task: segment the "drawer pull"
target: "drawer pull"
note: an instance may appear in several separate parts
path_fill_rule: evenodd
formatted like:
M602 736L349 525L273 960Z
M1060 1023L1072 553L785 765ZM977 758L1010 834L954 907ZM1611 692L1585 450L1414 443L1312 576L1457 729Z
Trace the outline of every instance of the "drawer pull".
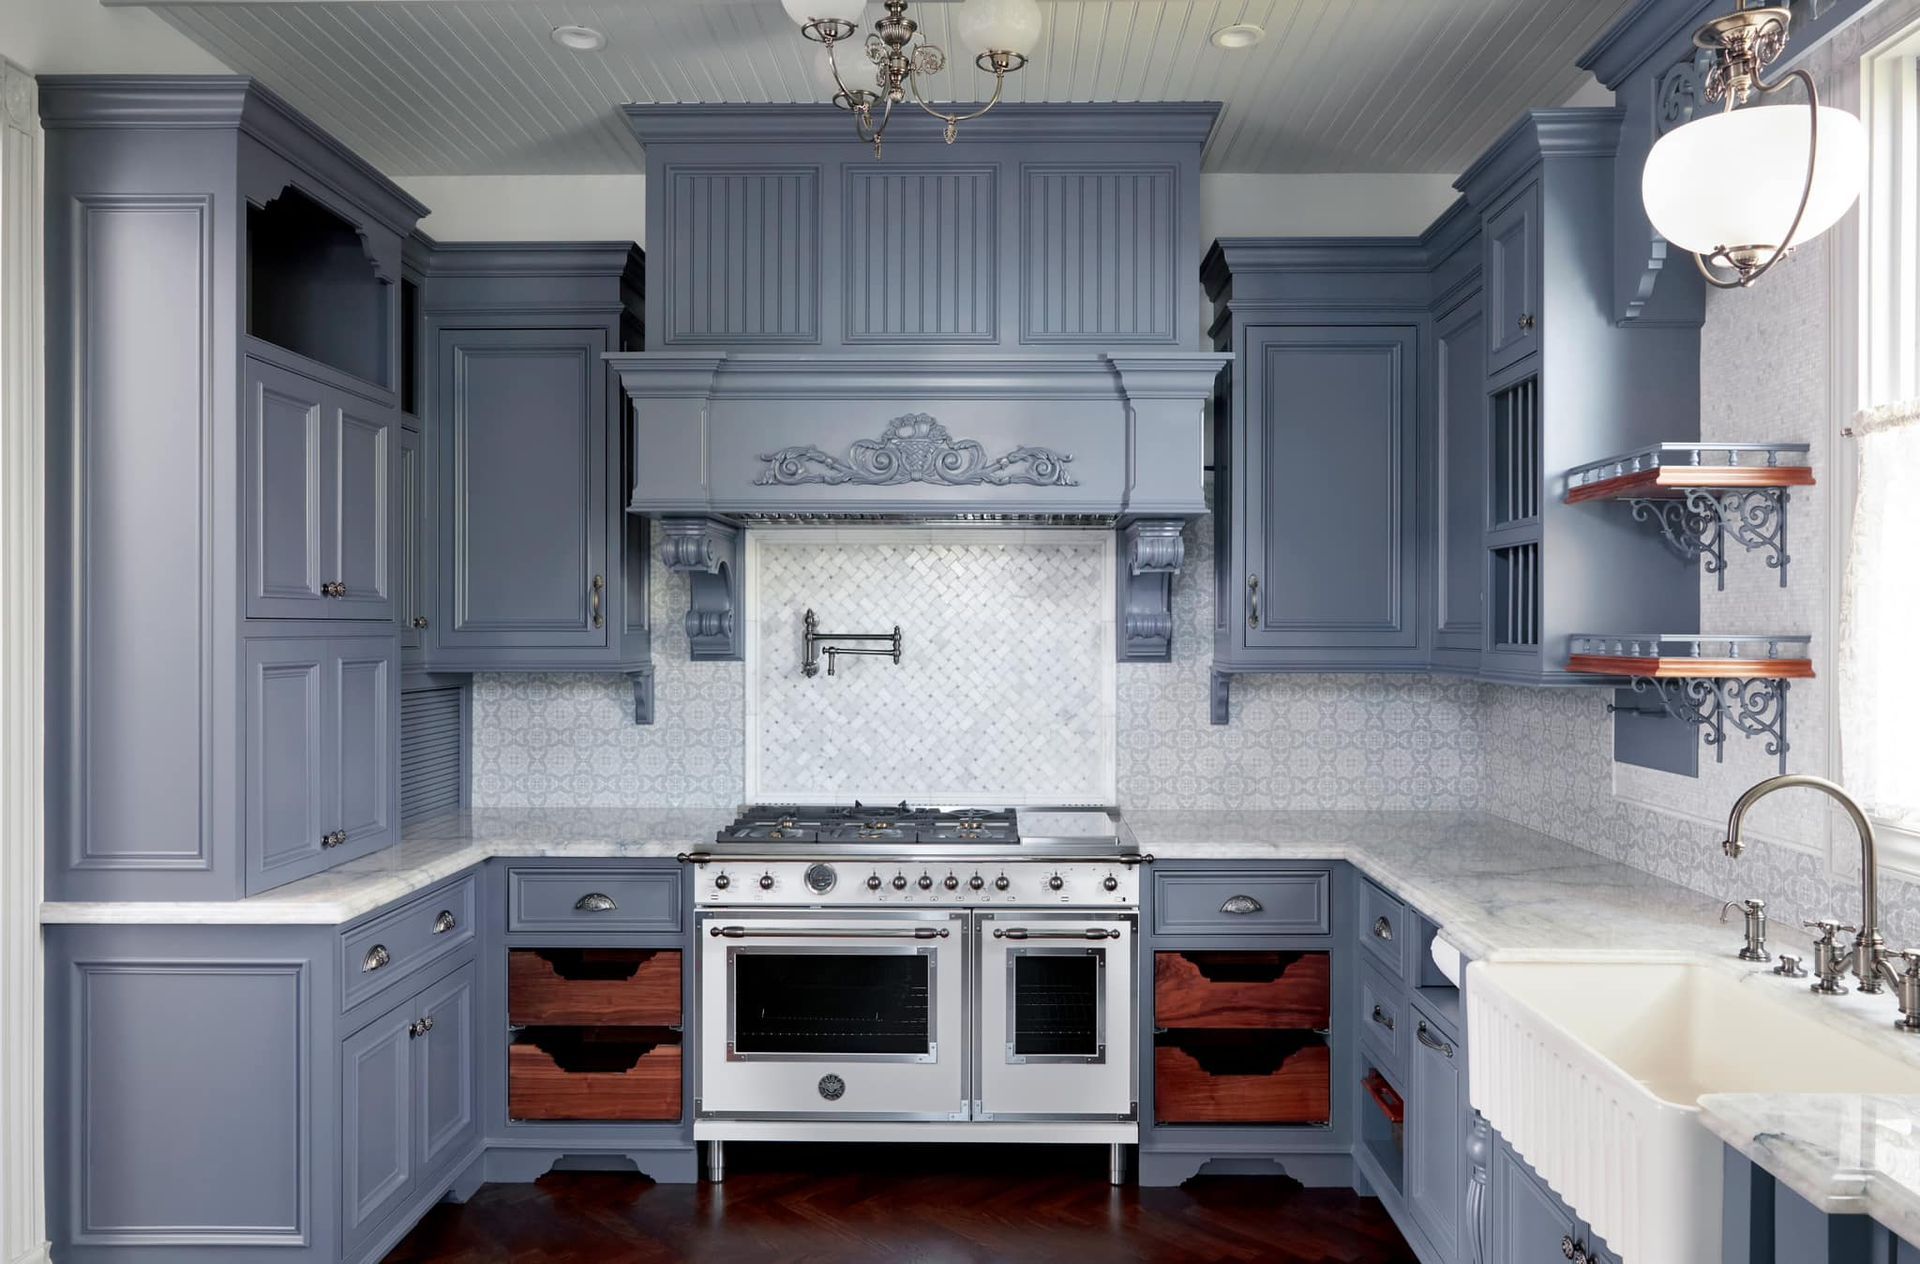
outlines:
M344 598L347 594L347 588L343 581L324 581L320 588L321 596L328 598Z
M341 830L334 830L322 836L320 844L323 849L331 849L343 845L347 840L348 836L346 832Z
M1583 1244L1578 1243L1568 1235L1563 1235L1560 1246L1563 1257L1574 1264L1592 1264L1592 1259Z
M1376 1004L1372 1007L1371 1020L1380 1025L1389 1031L1395 1030L1396 1022L1394 1016L1385 1012L1381 1006Z
M457 920L454 914L449 910L442 910L437 916L433 925L432 933L438 935L449 933L457 927Z
M411 618L411 625L414 629L423 630L429 627L429 620L426 616L416 615Z
M603 577L599 575L593 575L590 588L591 624L596 629L603 628L605 620L602 607L605 584Z
M1416 1035L1421 1044L1432 1050L1439 1052L1449 1059L1454 1057L1454 1050L1452 1045L1433 1036L1427 1023L1422 1021L1417 1024Z
M430 1032L434 1026L434 1018L430 1015L409 1024L408 1031L410 1038L417 1038Z
M1392 924L1386 916L1378 916L1372 926L1372 933L1376 938L1390 943L1394 937Z
M1220 913L1235 915L1250 915L1263 911L1263 906L1256 898L1243 894L1237 894L1227 898L1220 907Z
M613 898L603 893L591 892L580 897L573 906L577 911L590 912L605 912L616 911L618 906Z
M392 959L389 949L384 944L375 944L368 950L363 958L362 967L363 973L371 973L389 965Z

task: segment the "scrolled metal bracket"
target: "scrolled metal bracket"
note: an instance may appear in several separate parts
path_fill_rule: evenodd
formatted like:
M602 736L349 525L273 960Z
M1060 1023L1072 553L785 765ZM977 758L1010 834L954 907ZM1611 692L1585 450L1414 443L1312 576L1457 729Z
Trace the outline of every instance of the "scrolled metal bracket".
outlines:
M662 536L661 557L669 571L687 576L690 599L685 624L691 661L743 661L740 577L743 571L743 534L738 527L713 518L665 516L659 520Z
M1681 499L1628 499L1634 521L1654 523L1667 547L1686 562L1702 561L1705 572L1715 576L1719 591L1725 589L1726 547L1728 538L1748 551L1764 551L1768 567L1778 571L1780 587L1788 586L1787 514L1789 492L1777 487L1729 489L1688 488Z
M1783 679L1746 677L1726 678L1669 678L1635 677L1630 684L1634 691L1654 695L1668 714L1701 730L1703 744L1714 751L1716 762L1723 762L1728 723L1741 734L1764 739L1766 754L1777 756L1780 772L1785 774L1790 743L1786 735L1787 706L1789 682Z
M1122 662L1171 662L1173 626L1172 597L1174 579L1184 562L1183 521L1176 519L1141 519L1121 528L1117 593L1120 634L1117 657Z

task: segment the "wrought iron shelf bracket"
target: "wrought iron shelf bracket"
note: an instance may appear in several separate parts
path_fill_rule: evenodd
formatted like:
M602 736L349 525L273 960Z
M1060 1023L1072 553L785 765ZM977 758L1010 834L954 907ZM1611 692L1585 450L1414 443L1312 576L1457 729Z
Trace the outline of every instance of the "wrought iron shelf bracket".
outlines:
M1790 495L1783 487L1725 489L1688 488L1680 499L1627 499L1634 521L1654 523L1667 547L1684 561L1701 563L1706 573L1715 576L1718 590L1725 591L1726 545L1729 539L1749 552L1764 551L1767 566L1777 571L1781 588L1788 583L1787 508Z
M740 586L743 569L744 535L738 527L714 518L661 516L659 523L662 534L661 558L669 571L687 576L689 604L685 622L690 661L743 661L742 630L744 626Z
M1725 744L1729 724L1741 734L1766 740L1766 753L1777 756L1780 772L1785 774L1790 743L1786 735L1789 683L1788 679L1747 677L1634 678L1630 682L1635 693L1651 693L1669 715L1701 730L1703 744L1714 751L1716 762L1724 762Z
M1118 594L1120 636L1118 648L1119 662L1171 662L1173 626L1172 584L1184 561L1183 521L1176 519L1142 519L1121 528Z

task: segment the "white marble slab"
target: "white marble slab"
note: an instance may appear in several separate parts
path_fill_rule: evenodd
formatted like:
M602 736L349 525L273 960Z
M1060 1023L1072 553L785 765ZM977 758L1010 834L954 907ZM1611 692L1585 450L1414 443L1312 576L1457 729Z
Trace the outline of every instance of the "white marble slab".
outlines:
M1834 1215L1864 1215L1886 1226L1906 1241L1920 1244L1920 1095L1800 1095L1710 1094L1699 1099L1704 1125L1817 1208Z

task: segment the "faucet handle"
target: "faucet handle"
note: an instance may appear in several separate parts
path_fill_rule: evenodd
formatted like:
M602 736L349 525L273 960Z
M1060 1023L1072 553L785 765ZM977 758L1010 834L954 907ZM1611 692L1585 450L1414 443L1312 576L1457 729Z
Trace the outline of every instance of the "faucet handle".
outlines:
M1802 922L1806 929L1817 929L1821 932L1820 939L1831 943L1840 933L1857 933L1859 927L1852 925L1844 924L1832 919L1816 919Z

